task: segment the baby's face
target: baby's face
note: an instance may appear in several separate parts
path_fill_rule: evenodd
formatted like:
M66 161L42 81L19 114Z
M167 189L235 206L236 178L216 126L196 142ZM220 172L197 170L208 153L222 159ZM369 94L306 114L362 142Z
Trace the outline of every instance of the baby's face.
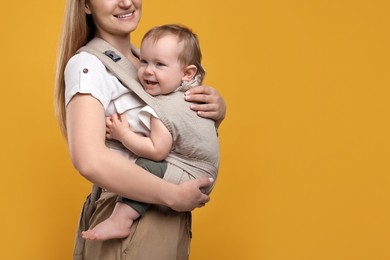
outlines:
M140 58L141 64L138 73L138 77L146 92L153 96L171 93L180 86L184 73L183 68L178 59L180 53L182 49L181 43L179 43L177 37L173 35L167 35L156 41L154 41L149 38L144 39L140 51Z

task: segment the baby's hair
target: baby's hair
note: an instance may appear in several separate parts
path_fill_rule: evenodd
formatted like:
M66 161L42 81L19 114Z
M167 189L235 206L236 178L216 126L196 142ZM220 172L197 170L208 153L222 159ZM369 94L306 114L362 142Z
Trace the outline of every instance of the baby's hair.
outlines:
M179 42L183 42L183 47L181 52L178 58L179 62L185 67L189 65L195 65L197 68L197 75L201 75L201 81L203 81L205 75L205 71L201 64L202 55L199 42L197 35L192 32L192 30L182 25L172 24L168 24L166 25L158 26L151 29L145 34L142 40L141 44L146 39L150 39L155 42L167 35L173 35L177 36Z

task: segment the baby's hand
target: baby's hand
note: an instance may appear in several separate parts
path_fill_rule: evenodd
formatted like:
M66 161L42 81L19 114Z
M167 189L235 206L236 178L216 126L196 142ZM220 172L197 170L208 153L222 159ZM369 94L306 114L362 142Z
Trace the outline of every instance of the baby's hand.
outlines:
M112 116L108 117L106 117L106 137L109 139L115 139L121 141L121 140L131 129L130 125L128 124L127 117L125 114L113 114Z

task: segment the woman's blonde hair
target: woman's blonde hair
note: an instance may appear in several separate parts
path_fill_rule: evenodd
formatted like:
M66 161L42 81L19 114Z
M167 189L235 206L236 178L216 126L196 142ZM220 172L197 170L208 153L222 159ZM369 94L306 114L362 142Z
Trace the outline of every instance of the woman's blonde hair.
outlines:
M80 47L84 46L87 42L93 38L95 31L95 26L91 16L86 14L85 11L86 0L67 0L62 31L60 38L57 56L57 64L56 69L54 98L55 106L55 113L59 122L62 133L66 136L66 125L65 102L65 92L64 71L67 63Z
M205 71L201 64L202 55L198 38L196 34L190 29L182 25L174 24L168 24L166 25L158 26L151 29L145 34L142 40L141 44L146 39L150 39L155 42L167 35L172 35L177 36L179 42L183 42L183 47L179 55L178 59L182 66L195 65L197 68L197 74L201 76L201 81L203 80L205 75Z

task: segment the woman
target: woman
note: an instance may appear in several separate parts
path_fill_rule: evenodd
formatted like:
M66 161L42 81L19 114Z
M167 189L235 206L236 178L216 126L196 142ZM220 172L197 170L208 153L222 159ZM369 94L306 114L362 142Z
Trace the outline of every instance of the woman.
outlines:
M103 242L89 241L84 242L77 238L74 259L168 259L187 259L190 236L190 222L188 213L178 213L200 207L209 201L209 197L201 193L199 188L210 185L212 180L206 179L193 180L180 184L170 183L153 176L134 164L131 159L132 155L125 152L116 153L107 147L105 141L105 117L118 112L126 113L128 118L144 104L135 102L123 111L119 111L117 104L122 97L130 97L134 101L139 100L110 73L96 57L87 53L76 53L78 49L95 37L101 38L116 49L134 65L134 71L139 65L139 60L131 50L130 33L136 29L141 16L142 0L67 0L63 32L59 52L56 83L56 107L62 130L66 135L73 164L82 176L103 189L102 193L92 193L93 197L97 197L96 210L94 201L91 219L83 214L82 218L90 227L100 222L110 214L115 203L115 194L136 200L166 206L179 212L168 211L157 206L147 212L133 227L130 236L122 240L112 240ZM205 86L192 89L187 96L187 101L198 102L191 107L201 116L215 119L217 126L223 120L225 113L225 102L214 89Z

